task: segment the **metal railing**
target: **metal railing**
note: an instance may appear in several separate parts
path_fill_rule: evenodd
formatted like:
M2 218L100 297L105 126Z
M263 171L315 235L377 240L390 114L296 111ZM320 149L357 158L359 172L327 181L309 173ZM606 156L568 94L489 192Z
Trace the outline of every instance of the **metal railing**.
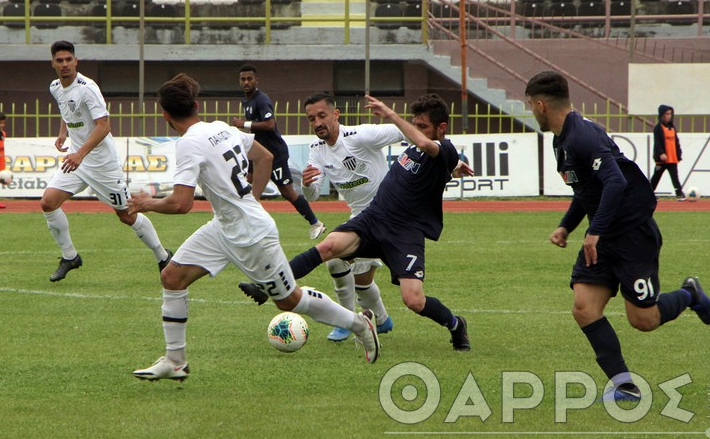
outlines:
M176 136L164 120L161 109L156 101L145 103L141 112L137 102L108 103L111 116L112 132L114 136L130 137L149 136ZM41 106L38 100L35 105L19 104L0 105L0 111L7 115L6 131L9 137L52 137L58 135L60 116L54 105ZM519 119L533 119L532 114L499 114L490 104L475 105L473 112L467 115L469 129L465 132L460 129L463 116L458 104L452 103L450 107L450 134L490 134L524 132L529 130L519 123ZM583 105L578 109L581 113L605 127L610 132L651 132L652 126L634 123L634 118L624 113L622 108L616 107L609 102L604 108ZM311 134L301 100L294 102L274 102L274 108L279 129L282 134L294 135ZM200 101L201 118L206 121L221 120L230 124L233 116L244 114L241 105L232 105L231 101L214 99ZM676 115L675 122L679 132L710 132L710 116ZM340 107L342 117L357 123L380 123L380 118L369 113L362 103ZM391 103L394 110L403 117L409 116L407 105ZM648 120L657 120L656 116L649 115Z

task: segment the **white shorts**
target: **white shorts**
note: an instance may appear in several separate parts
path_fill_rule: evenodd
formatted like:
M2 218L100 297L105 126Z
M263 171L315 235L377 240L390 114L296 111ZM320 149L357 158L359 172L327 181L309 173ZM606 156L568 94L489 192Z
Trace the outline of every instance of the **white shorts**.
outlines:
M179 264L194 265L200 266L209 272L211 276L215 276L229 264L233 264L239 269L254 283L258 285L274 300L282 300L291 294L297 285L288 261L279 242L278 231L274 228L272 232L253 245L240 247L229 242L222 233L217 220L212 220L193 233L178 249L172 259Z
M380 259L364 258L355 258L351 265L351 270L354 275L364 274L374 267L376 268L384 266Z
M54 174L49 183L48 187L58 189L72 194L76 194L90 187L101 202L102 201L117 210L127 210L127 201L130 197L120 166L116 163L115 165L107 166L100 168L91 168L88 172L80 166L77 170L69 173L62 172L61 169Z

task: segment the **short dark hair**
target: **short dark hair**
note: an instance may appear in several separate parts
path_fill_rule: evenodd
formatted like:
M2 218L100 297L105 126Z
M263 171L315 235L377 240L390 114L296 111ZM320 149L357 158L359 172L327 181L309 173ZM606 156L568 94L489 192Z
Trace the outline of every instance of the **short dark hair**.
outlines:
M239 70L239 73L250 71L254 72L256 75L257 71L257 70L253 65L247 64L243 65L242 65Z
M55 54L60 51L68 51L74 55L75 55L75 49L74 45L70 42L64 40L60 40L52 44L51 49L51 55L54 57Z
M569 88L568 83L565 77L556 71L544 71L534 75L528 82L525 91L525 96L545 95L556 100L564 101L569 100Z
M6 120L6 115L4 113L0 112L0 120Z
M199 83L185 73L180 73L163 84L158 91L158 99L161 106L170 116L180 120L197 114L197 110L195 103L200 90Z
M442 123L449 123L449 114L446 102L438 95L433 93L423 95L417 98L411 105L411 112L413 116L418 116L422 114L427 114L431 122L436 126Z
M310 96L305 100L304 104L304 108L309 105L325 100L330 106L336 107L336 102L333 96L329 94L323 93L317 93Z

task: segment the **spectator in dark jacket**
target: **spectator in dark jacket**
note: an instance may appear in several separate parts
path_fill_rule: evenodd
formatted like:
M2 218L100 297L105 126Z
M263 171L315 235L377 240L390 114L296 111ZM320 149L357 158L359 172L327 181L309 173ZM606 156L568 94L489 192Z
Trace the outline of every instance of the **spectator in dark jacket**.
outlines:
M667 105L660 105L658 110L659 118L659 122L654 128L654 151L653 156L656 164L654 173L651 178L651 184L654 190L655 190L663 173L667 170L671 178L676 194L677 200L682 202L686 200L678 175L678 164L682 159L682 151L677 132L673 124L674 108Z

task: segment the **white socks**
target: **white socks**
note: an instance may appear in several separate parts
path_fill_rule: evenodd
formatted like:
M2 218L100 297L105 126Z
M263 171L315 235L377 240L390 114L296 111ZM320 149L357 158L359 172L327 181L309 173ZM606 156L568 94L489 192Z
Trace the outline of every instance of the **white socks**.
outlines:
M387 320L388 316L384 305L382 301L379 288L374 281L370 285L364 286L356 285L355 287L357 292L358 302L362 308L370 309L376 315L377 324L382 324Z
M62 256L64 259L71 260L75 258L78 253L73 245L69 231L69 225L67 217L61 208L59 208L51 212L45 212L44 215L46 219L49 230L61 250Z
M138 213L135 223L131 227L141 241L152 250L158 263L168 258L168 255L161 243L151 221L146 216L141 213Z
M333 326L347 329L357 333L363 332L365 323L354 312L346 309L333 301L325 293L305 287L301 289L301 299L292 311L301 314L308 315L318 322Z
M166 345L166 357L176 365L182 364L186 362L185 350L186 342L186 324L188 316L188 309L187 290L171 290L163 289L163 300L162 309L163 328Z
M351 271L349 263L340 259L334 259L326 262L326 264L333 280L334 288L338 301L343 307L354 312L355 306L355 285L354 276Z

